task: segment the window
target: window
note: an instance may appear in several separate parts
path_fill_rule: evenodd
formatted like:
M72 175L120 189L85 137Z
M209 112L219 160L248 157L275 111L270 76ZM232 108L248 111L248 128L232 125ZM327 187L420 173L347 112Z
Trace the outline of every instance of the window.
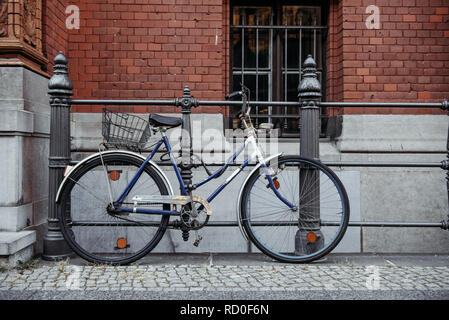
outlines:
M231 85L232 91L240 90L242 83L251 90L250 99L262 101L297 101L297 89L300 77L302 64L309 53L316 59L321 84L325 83L323 70L325 53L325 45L326 27L322 25L327 16L324 1L307 2L303 1L289 2L274 1L270 2L264 1L250 2L234 1L231 5L231 25L230 29L231 55ZM273 123L275 128L279 128L282 137L298 137L300 132L299 123L299 110L295 108L261 106L253 108L252 115L255 125L266 122ZM230 126L235 129L239 124L235 121ZM238 112L237 108L231 111L231 116Z

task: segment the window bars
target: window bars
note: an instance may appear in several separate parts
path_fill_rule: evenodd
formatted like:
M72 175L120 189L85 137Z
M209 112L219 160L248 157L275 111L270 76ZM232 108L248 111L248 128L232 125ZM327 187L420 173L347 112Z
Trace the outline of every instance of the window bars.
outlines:
M302 73L302 63L308 54L312 54L317 63L318 78L323 88L324 78L324 65L325 39L327 26L321 26L321 6L283 6L275 15L273 7L253 7L235 6L232 11L231 38L233 52L231 53L232 77L233 90L239 90L242 83L252 90L251 100L274 101L297 101L297 93L296 88ZM300 115L298 111L286 107L273 109L272 106L263 106L255 105L252 116L256 126L265 122L272 123L279 129L282 137L298 137L300 130ZM326 110L322 109L321 118L326 118ZM325 126L321 126L323 132ZM322 119L325 125L326 120Z

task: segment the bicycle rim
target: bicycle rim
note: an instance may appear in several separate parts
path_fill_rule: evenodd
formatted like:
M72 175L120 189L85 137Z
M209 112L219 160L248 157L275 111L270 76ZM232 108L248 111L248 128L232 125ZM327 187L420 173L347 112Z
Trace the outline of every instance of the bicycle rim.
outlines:
M240 211L242 224L247 234L256 247L269 256L282 262L309 262L322 257L334 249L340 241L346 230L349 217L349 203L346 192L341 182L334 172L322 164L315 161L294 156L277 158L277 163L271 163L269 167L274 170L271 178L275 180L276 188L281 195L295 205L296 209L292 210L279 200L269 185L264 172L260 170L252 175L246 185L243 194Z
M60 223L63 234L70 247L80 256L91 262L110 264L127 264L137 260L144 256L156 246L164 234L169 220L169 216L153 215L146 215L135 213L131 213L123 215L112 215L107 212L107 207L110 202L108 187L109 183L112 193L113 199L117 199L131 180L143 161L132 157L121 155L103 155L103 162L99 156L86 164L71 175L70 180L62 195ZM124 200L131 208L132 204L131 198L135 195L167 195L168 191L160 176L151 167L146 166L141 176L129 194ZM151 205L152 209L168 210L170 205L164 204ZM105 174L103 163L107 169Z

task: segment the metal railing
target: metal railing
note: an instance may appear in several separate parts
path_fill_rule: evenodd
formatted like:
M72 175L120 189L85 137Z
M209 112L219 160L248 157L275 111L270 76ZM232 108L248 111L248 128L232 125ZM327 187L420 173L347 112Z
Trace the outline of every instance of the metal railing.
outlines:
M63 238L58 225L58 213L54 201L58 187L62 180L65 167L71 163L70 146L70 105L142 105L165 106L178 106L182 108L183 128L181 136L181 150L191 150L191 140L190 115L192 107L205 106L242 106L240 101L204 101L193 98L188 87L184 87L184 95L180 98L168 100L97 100L71 99L73 87L67 72L67 60L62 53L56 55L54 73L49 82L49 90L51 110L49 173L49 206L48 231L44 238L44 259L52 260L64 258L71 252ZM300 108L302 134L300 146L300 156L319 159L319 132L318 128L320 109L327 107L340 107L349 108L353 107L376 108L382 107L395 108L431 108L449 111L449 101L438 103L418 103L398 102L394 103L366 102L321 102L321 87L317 77L316 64L310 55L305 61L303 77L298 88L299 102L273 101L250 101L251 106L263 105L278 106L289 108ZM405 162L338 162L332 161L322 162L329 166L338 167L403 167L440 168L446 171L446 178L447 192L449 201L449 133L448 131L447 146L447 159L440 162L409 163ZM353 221L349 222L349 226L365 227L437 227L447 230L449 226L449 214L448 220L437 222L393 222L383 221L375 222ZM186 186L191 184L193 164L189 156L180 163L181 174ZM238 221L210 221L207 226L216 227L231 227L238 226ZM221 166L223 163L213 163L209 165ZM321 221L321 225L332 225L324 221Z

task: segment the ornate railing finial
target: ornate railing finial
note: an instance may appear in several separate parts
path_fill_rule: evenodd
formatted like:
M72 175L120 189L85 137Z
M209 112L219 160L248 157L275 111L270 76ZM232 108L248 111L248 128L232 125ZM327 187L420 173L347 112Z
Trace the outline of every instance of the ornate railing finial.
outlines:
M298 97L302 100L317 99L321 99L321 85L318 79L317 74L316 63L311 54L309 54L307 58L304 62L303 76L298 87Z
M68 75L68 61L64 54L60 51L54 60L54 72L48 84L49 92L50 95L66 95L71 96L72 94L73 85Z

